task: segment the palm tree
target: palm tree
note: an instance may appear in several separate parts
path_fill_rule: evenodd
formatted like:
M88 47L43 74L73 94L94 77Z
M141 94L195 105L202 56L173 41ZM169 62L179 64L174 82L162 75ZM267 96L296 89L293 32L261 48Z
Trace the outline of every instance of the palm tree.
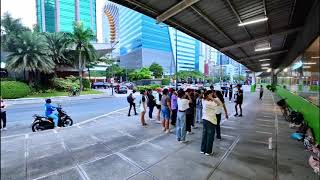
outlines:
M83 74L82 74L84 67L86 64L86 60L95 60L96 58L96 52L93 46L93 45L89 42L95 38L95 37L93 33L89 28L85 29L84 28L82 23L78 22L74 24L74 31L70 36L73 43L75 47L76 53L78 57L78 66L79 74L80 86L80 90L84 89L83 88L82 78Z
M16 72L22 72L26 71L29 72L29 84L31 85L32 81L32 77L37 77L39 72L42 73L49 73L53 72L55 64L50 57L51 53L48 47L48 45L43 36L37 33L34 33L30 31L26 31L21 33L18 37L16 45L14 51L9 54L7 61L7 69Z
M16 48L15 47L16 40L18 35L25 31L29 31L30 30L21 23L21 19L14 19L7 11L1 18L1 44L3 49L9 51L11 51Z
M57 64L67 64L71 62L66 58L66 54L68 53L70 49L70 45L71 41L65 33L61 32L55 32L53 33L45 33L46 40L49 46L48 45L50 52L51 50L51 55L53 62L55 62Z

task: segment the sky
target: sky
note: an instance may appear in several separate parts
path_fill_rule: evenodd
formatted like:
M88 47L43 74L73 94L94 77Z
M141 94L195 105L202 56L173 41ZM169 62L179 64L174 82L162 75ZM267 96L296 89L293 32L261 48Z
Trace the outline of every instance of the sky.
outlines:
M1 17L5 12L9 12L14 18L20 18L22 23L26 26L30 28L32 28L35 23L36 25L36 0L0 0L1 2Z

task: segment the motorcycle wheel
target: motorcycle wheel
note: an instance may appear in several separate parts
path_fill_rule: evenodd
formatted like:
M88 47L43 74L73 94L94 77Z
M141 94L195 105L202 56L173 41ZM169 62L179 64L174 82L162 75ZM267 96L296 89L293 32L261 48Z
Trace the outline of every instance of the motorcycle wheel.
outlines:
M33 124L32 127L32 131L35 132L42 131L42 128L40 128L40 122L37 122Z
M73 120L71 118L67 118L65 119L64 119L63 123L63 127L66 127L74 125L73 124Z

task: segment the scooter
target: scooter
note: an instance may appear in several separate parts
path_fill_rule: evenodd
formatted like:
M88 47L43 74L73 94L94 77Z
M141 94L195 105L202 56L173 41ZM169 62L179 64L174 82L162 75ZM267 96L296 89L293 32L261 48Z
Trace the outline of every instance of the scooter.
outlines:
M31 126L33 132L41 131L49 129L54 129L54 122L52 118L48 118L48 117L35 114L34 116L33 114L34 120ZM73 121L69 115L63 110L62 109L61 105L58 105L57 109L58 115L58 127L64 127L71 126L73 125Z

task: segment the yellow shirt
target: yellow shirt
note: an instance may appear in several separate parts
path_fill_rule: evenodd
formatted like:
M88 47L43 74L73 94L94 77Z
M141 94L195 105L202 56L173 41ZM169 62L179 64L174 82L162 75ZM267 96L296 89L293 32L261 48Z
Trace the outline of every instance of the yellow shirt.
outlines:
M202 119L204 119L211 122L212 124L217 125L216 110L218 107L216 103L212 101L203 100L203 115Z

